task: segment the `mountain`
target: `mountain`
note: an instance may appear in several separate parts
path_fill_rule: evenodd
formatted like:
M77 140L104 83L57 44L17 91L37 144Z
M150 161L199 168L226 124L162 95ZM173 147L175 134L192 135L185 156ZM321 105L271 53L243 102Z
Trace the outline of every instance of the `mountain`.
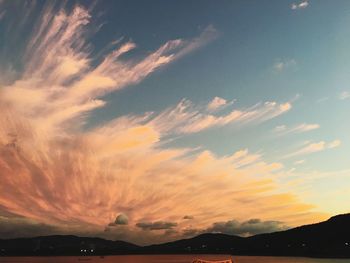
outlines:
M346 257L350 258L350 214L335 216L324 222L315 224L302 226L284 231L257 235L245 238L222 234L205 234L189 239L180 240L163 244L149 246L142 248L145 253L224 253L240 255L264 255L287 256L333 257Z
M240 255L256 255L289 256L328 257L339 257L350 258L350 214L335 216L324 222L315 224L302 226L284 231L257 235L245 238L241 237L223 234L204 234L191 238L160 244L141 247L133 244L121 241L113 241L96 238L69 236L51 236L31 238L22 238L6 240L0 240L0 255L88 255L95 254L99 255L118 254L183 254L216 253Z
M332 257L350 257L350 214L345 214L332 217L327 221L315 224L302 226L285 231L258 235L247 238L249 246L254 253L259 254L288 255L309 256Z
M243 250L246 243L246 238L235 236L223 234L214 234L208 233L206 234L202 234L193 238L180 240L172 242L144 247L142 249L144 253L157 254L172 253L177 254L200 253L227 253L231 254L238 248Z
M114 241L98 238L84 237L80 237L69 235L56 235L52 236L47 236L31 238L4 239L0 240L0 255L89 255L96 254L94 255L107 254L132 254L137 252L140 247L130 243L122 241Z

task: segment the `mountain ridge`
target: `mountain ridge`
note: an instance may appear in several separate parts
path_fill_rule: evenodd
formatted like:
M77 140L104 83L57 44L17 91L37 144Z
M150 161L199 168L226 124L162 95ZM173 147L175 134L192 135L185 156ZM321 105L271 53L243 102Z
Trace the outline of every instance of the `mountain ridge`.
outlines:
M108 240L102 238L92 237L80 237L72 235L57 235L28 238L0 239L0 255L4 256L9 255L90 255L145 254L191 254L195 253L212 254L258 255L281 256L333 257L350 258L350 213L333 216L325 221L313 224L305 225L286 230L270 233L260 234L248 237L243 237L219 233L205 233L191 238L178 240L164 243L145 246L139 246L128 242Z

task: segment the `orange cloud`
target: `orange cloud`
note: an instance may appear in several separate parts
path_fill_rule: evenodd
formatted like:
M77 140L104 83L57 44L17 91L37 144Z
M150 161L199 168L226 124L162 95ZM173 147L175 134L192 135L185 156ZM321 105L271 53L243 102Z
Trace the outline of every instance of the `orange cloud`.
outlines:
M323 151L327 149L331 149L339 147L341 145L341 141L339 140L335 140L331 142L328 142L322 141L315 143L309 143L308 141L307 145L296 151L285 156L284 158L288 158L303 155L305 155L317 152Z
M300 222L312 222L322 217L312 213L313 207L305 204L291 193L279 193L279 185L275 180L276 172L281 173L282 163L266 163L260 155L242 150L225 157L219 157L208 151L194 153L189 149L162 148L162 139L172 130L181 133L197 132L207 128L236 122L245 123L253 122L258 123L278 116L292 108L290 103L265 102L244 110L235 110L223 116L210 115L185 100L157 115L148 113L141 116L124 116L88 130L82 128L87 114L93 110L104 106L103 95L141 81L154 71L211 40L215 32L211 26L200 36L192 40L177 40L169 41L143 58L130 61L119 59L121 55L136 47L134 43L113 43L118 46L96 66L92 66L88 45L85 41L86 27L90 22L90 14L83 7L75 7L71 13L62 10L57 14L46 8L27 48L23 77L0 90L0 177L0 210L65 231L86 232L143 243L169 240L177 237L176 231L181 232L193 225L200 229L206 229L214 223L234 219L243 221L257 213L262 220L280 220L291 226ZM138 227L143 222L170 222L173 235L167 235L163 232L144 231ZM120 213L128 217L128 224L106 228ZM186 215L194 216L192 220L181 220Z
M220 97L215 97L208 103L207 107L209 111L214 111L219 109L225 106L227 106L227 104L231 104L234 102L226 102L228 101Z
M174 107L171 107L167 109L154 118L150 123L163 133L195 133L211 128L224 126L230 124L244 124L253 123L257 124L274 118L290 110L292 106L289 102L280 104L272 102L259 103L247 109L233 110L225 115L215 115L206 113L204 108L194 105L190 100L183 99L179 104Z

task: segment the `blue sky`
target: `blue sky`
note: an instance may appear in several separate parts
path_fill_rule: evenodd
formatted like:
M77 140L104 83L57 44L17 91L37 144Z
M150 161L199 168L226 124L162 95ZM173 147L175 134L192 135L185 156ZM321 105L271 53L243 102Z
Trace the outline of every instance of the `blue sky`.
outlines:
M40 233L80 233L143 243L167 241L182 237L187 233L200 233L211 230L213 224L233 220L244 222L253 216L261 220L261 230L272 220L276 223L271 231L324 219L333 214L348 212L350 199L346 194L350 186L350 124L348 117L350 110L350 29L350 2L346 0L256 1L70 1L0 1L0 107L5 113L0 119L0 166L3 170L3 188L0 197L0 223L8 229L20 226L24 229L22 235L34 235ZM213 201L222 189L228 197L220 201L222 207ZM88 209L95 212L86 213L85 195L94 197ZM38 223L45 223L45 229L35 228L34 233L25 230ZM30 195L31 211L22 201ZM118 216L126 219L126 224L118 225ZM233 214L227 207L232 207L241 212ZM189 194L197 189L196 198ZM236 234L231 228L226 233Z
M195 136L197 138L184 138L178 141L179 145L191 143L207 147L221 155L229 154L233 150L245 147L258 151L263 150L269 158L275 158L288 151L302 141L310 140L315 141L341 139L342 147L330 153L317 154L317 158L310 156L310 162L305 169L314 168L324 170L343 169L347 168L349 143L348 132L350 123L345 121L349 108L348 100L338 100L341 93L349 90L349 57L347 47L350 40L350 33L347 27L349 16L350 6L347 1L340 1L335 4L329 1L310 2L306 9L291 10L292 1L272 1L267 4L260 1L222 1L219 5L211 1L198 2L190 1L185 4L156 1L133 9L133 3L107 3L109 12L106 16L107 23L104 30L121 36L127 35L143 48L159 44L166 40L196 35L204 28L211 24L219 33L217 39L211 43L150 77L134 87L108 97L109 105L96 113L96 119L112 117L132 112L136 113L161 110L185 97L196 103L208 101L217 96L230 100L236 100L235 104L239 107L250 106L261 101L288 101L299 95L291 112L260 127L253 126L242 129L225 128L212 130ZM304 134L290 135L280 138L271 135L271 131L278 125L294 126L303 123L316 123L320 125L320 129ZM279 70L275 68L280 62L283 66ZM106 7L106 3L102 3L102 9Z

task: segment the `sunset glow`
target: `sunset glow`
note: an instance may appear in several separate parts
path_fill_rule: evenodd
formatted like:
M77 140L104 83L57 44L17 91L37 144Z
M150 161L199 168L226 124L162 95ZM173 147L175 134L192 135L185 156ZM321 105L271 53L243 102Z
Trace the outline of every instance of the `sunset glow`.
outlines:
M224 9L246 8L260 9L242 1L238 8L226 1L206 21L194 18L185 25L176 19L172 22L176 30L167 33L158 25L151 33L152 23L135 25L134 14L123 24L123 17L113 19L115 11L127 7L112 1L48 2L0 0L0 60L0 236L15 237L55 234L72 234L130 241L139 244L157 243L196 235L207 232L220 232L245 236L274 231L323 220L334 214L347 212L349 208L350 167L349 156L350 143L348 123L350 90L348 70L350 63L339 58L332 72L322 75L328 64L309 66L318 63L313 53L305 56L298 53L300 47L272 50L263 55L266 44L245 36L252 28L230 31L219 18L218 11L229 18ZM300 28L302 36L317 25L313 21L318 9L327 10L325 2L309 1L292 4L287 1L274 1L290 20L313 18L305 28ZM337 42L311 51L312 36L296 40L294 44L322 56L323 48L345 47L350 40L348 25L344 20L343 37ZM267 37L273 39L281 29L276 24L261 17L263 27L274 24ZM155 1L160 13L168 9L160 1ZM288 30L294 31L299 26L289 21ZM285 41L278 36L273 45L283 45ZM206 14L211 8L199 7L199 13ZM332 83L322 81L333 75ZM350 11L349 1L343 4ZM165 18L160 14L158 24ZM146 37L143 27L150 32ZM246 48L258 51L242 51Z

